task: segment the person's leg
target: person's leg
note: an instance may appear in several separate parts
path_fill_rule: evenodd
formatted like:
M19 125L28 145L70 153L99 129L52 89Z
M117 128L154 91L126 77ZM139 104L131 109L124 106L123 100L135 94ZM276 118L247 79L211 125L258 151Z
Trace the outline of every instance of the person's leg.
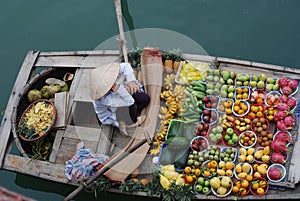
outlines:
M150 98L147 93L139 92L133 95L134 100L135 98L135 103L129 107L129 112L131 119L135 123L127 127L133 127L138 126L144 121L146 117L143 115L144 116L140 116L141 112L150 102Z
M136 93L132 95L135 101L135 103L137 106L137 110L136 115L139 116L142 110L149 105L150 101L150 96L147 94L143 92L139 92L137 93Z

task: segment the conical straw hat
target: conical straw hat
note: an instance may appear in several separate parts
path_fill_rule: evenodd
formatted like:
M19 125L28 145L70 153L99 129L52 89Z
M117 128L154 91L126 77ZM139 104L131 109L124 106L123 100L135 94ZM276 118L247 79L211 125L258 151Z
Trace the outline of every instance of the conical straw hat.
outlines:
M106 65L101 66L96 68L91 71L90 80L90 95L93 100L99 99L100 98L104 96L111 88L117 79L120 68L120 66L118 63L114 62Z

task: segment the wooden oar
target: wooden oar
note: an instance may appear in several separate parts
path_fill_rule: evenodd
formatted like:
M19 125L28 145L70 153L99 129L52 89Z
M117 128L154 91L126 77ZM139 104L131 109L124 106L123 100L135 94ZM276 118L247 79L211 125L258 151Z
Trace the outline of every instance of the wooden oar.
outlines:
M123 26L122 17L121 0L114 0L114 3L116 8L116 12L118 24L120 36L120 41L121 45L122 53L124 57L125 62L128 63L128 58L126 45L126 41L125 39Z
M142 139L142 140L129 149L125 152L121 153L120 155L116 155L116 157L113 157L106 163L104 165L100 170L96 172L96 174L87 181L80 184L81 185L62 200L64 201L68 201L75 197L78 194L87 186L88 186L95 180L104 173L127 156L131 153L138 149L140 147L146 142L147 142L147 139Z

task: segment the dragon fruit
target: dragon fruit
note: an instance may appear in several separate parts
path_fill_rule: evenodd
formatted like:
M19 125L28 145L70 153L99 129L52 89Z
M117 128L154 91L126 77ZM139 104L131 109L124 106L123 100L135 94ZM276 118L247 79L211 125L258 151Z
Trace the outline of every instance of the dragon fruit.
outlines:
M289 130L290 128L286 126L285 122L283 121L285 120L279 120L281 121L277 121L276 124L276 128L278 128L280 130Z
M284 143L289 143L291 141L291 137L290 136L287 132L281 131L277 133L275 137L275 140L280 140L286 142Z
M286 111L290 109L289 105L288 105L285 103L278 103L276 106L276 108L280 111Z
M289 149L285 142L280 140L273 140L270 146L273 151L275 152L279 152L283 153L287 151L289 151Z
M288 78L284 77L280 77L282 78L279 78L278 83L278 85L282 88L288 85Z
M295 119L293 115L289 115L285 117L283 121L284 121L285 125L288 127L293 127L295 124Z
M293 90L295 90L296 89L298 85L298 81L294 79L292 79L288 81L288 86Z
M281 95L279 98L279 102L282 103L287 103L288 99L288 97L284 95Z
M286 103L290 108L291 109L292 109L297 105L297 101L293 96L291 99L290 97Z
M282 88L282 92L283 94L288 96L293 93L293 91L289 86L285 86Z
M281 179L283 175L282 171L278 168L276 167L271 168L268 172L268 175L270 179L275 180L279 180Z
M275 113L274 120L277 121L283 120L286 116L288 116L289 113L286 111L282 111L280 110Z
M286 156L283 154L279 152L272 152L271 157L271 161L274 163L284 164L286 161Z

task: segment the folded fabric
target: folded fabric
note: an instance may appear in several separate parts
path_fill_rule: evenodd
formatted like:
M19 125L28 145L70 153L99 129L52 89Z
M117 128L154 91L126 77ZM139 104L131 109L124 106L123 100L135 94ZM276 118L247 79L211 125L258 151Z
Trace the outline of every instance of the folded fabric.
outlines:
M70 180L81 181L85 179L87 179L92 176L97 172L96 167L102 164L107 160L109 159L109 156L102 154L95 154L89 149L84 148L84 144L82 142L77 145L77 150L75 155L71 159L66 162L65 171L66 177Z

